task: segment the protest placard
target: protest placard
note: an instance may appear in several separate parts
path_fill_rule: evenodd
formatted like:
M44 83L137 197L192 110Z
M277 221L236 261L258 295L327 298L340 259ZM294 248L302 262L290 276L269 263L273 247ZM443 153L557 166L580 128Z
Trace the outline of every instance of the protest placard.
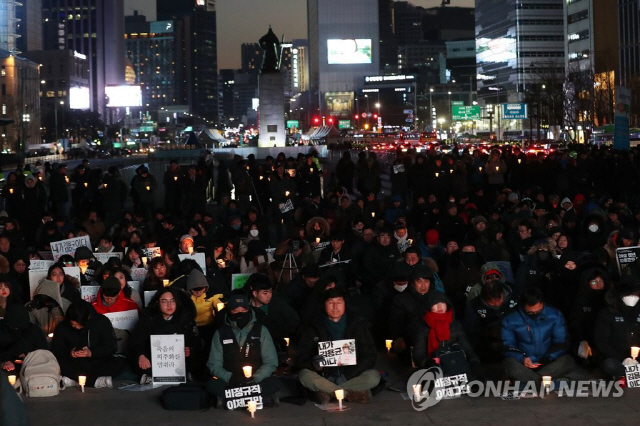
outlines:
M405 167L403 164L393 165L393 173L396 174L405 172Z
M149 248L143 248L142 250L145 255L145 256L149 258L149 260L155 257L160 257L161 255L161 251L160 247L153 247Z
M319 355L324 358L320 365L323 367L327 367L349 365L356 365L357 361L356 354L356 348L355 339L345 339L347 340L342 340L318 342Z
M232 274L232 290L242 289L245 285L251 274Z
M129 286L130 287L137 292L140 293L141 285L142 284L138 281L127 281L127 283Z
M228 410L234 410L238 408L247 408L249 401L256 401L256 409L263 409L263 402L261 390L261 385L251 385L247 386L225 389L225 405Z
M180 260L181 261L187 259L191 259L196 261L202 270L203 273L206 274L206 261L205 254L203 253L195 252L191 255L187 254L179 254L178 256Z
M80 290L82 299L90 303L92 303L97 300L98 291L100 290L100 286L82 286Z
M317 251L321 251L322 250L330 245L330 241L326 241L324 242L319 242L316 246L315 250Z
M147 275L147 270L144 268L132 268L131 271L131 277L133 281L137 281L142 282L144 281Z
M41 260L35 259L37 260L30 260L29 270L48 270L49 267L55 263L53 260Z
M157 291L155 290L151 291L145 291L144 294L144 304L146 308L149 304L151 300L155 295Z
M467 374L460 374L458 375L443 377L436 379L434 388L436 399L437 400L456 398L462 395L470 393Z
M153 384L186 383L186 374L185 353L184 335L180 334L172 335L154 335L150 336L151 342L151 357Z
M640 387L640 364L635 364L633 365L629 365L625 366L625 371L626 381L627 387L632 388Z
M137 310L130 310L126 311L118 312L104 314L111 322L114 329L118 329L132 331L137 323L139 318Z
M630 264L635 262L640 256L640 246L635 246L633 247L621 247L616 249L616 258L620 274L624 268Z
M38 253L42 260L53 260L53 255L51 251L38 251Z
M278 205L281 212L283 214L288 212L294 210L294 208L292 200L288 199L285 203L281 203Z
M117 252L101 253L97 252L99 253L94 253L94 255L96 259L97 260L103 264L107 263L110 258L119 258L121 261L123 256L121 252Z
M80 283L81 281L81 272L79 267L64 267L63 269L66 275L75 279Z
M45 270L29 270L29 278L30 294L30 298L32 299L35 291L40 283L46 278L48 270L44 269Z
M67 254L74 257L76 249L80 247L85 246L92 250L89 235L78 237L70 239L63 240L51 243L51 249L53 256L53 261L58 261L60 257Z

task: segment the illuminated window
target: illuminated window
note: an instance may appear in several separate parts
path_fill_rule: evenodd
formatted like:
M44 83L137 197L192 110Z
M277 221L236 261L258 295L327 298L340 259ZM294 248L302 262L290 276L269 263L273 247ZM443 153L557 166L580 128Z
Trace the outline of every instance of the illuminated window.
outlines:
M6 115L7 113L7 109L6 104L2 104L2 115Z

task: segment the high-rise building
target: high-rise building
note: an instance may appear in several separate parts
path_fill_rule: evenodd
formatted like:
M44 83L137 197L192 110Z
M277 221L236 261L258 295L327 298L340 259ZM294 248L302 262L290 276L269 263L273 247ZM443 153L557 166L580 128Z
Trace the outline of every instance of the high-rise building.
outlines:
M71 50L86 56L88 61L89 69L91 100L91 109L99 114L109 122L105 90L106 86L125 84L124 11L123 0L42 0L44 50Z
M476 52L478 87L478 99L490 103L495 103L519 100L528 81L543 68L548 73L564 75L564 29L563 6L564 0L550 0L543 2L535 0L476 0L475 16L476 30Z
M618 0L618 29L619 51L619 66L620 76L616 79L623 85L631 86L633 81L640 77L640 47L640 6L638 1L634 0ZM611 9L607 12L611 13Z
M183 57L184 23L182 19L148 22L145 17L134 12L134 15L125 17L125 34L126 56L131 62L135 75L135 84L141 85L143 110L156 111L168 105L188 105L188 94Z
M2 16L0 19L0 49L13 53L18 53L17 43L17 39L19 36L17 30L19 19L17 15L17 10L20 6L20 2L15 0L0 0L0 11L2 11Z
M365 76L378 75L380 68L380 47L378 5L378 0L308 0L308 28L310 75L311 87L320 104L318 112L322 114L328 113L350 117L354 109L354 93L364 87Z
M217 67L217 34L215 0L197 0L192 2L171 0L157 0L157 17L158 21L179 20L184 21L184 48L181 53L182 57L180 61L184 64L187 89L190 92L187 97L191 111L196 117L196 126L199 118L217 123L219 112L218 74Z
M264 52L258 43L243 43L241 46L241 68L242 72L249 73L258 74L262 65L263 57Z
M16 11L18 20L17 25L17 30L18 38L16 42L17 49L21 52L43 50L42 17L42 0L20 0L19 6Z

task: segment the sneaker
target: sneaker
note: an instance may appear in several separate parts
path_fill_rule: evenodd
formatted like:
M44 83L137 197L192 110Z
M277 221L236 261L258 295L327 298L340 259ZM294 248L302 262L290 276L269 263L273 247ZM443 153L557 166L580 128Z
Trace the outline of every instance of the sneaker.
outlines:
M95 388L112 388L113 386L112 381L112 377L110 376L103 376L98 378L97 378L94 385Z
M145 385L150 384L153 382L153 378L151 375L143 374L141 377L140 381L140 385Z
M63 375L62 380L65 388L76 387L80 386L79 385L78 382L71 379Z
M346 399L348 403L349 402L368 404L372 398L372 394L370 390L364 391L347 391Z
M313 392L310 396L311 401L318 404L323 405L324 405L328 404L331 398L331 396L327 393L320 391L316 392Z

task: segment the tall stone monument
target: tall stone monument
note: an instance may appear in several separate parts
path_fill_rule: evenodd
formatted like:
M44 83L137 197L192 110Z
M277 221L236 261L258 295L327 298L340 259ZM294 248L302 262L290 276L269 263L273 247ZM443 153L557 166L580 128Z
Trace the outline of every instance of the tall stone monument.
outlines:
M284 77L280 71L281 45L277 37L270 27L268 33L259 40L259 44L264 51L264 58L259 78L259 147L284 147L286 139L285 119Z

